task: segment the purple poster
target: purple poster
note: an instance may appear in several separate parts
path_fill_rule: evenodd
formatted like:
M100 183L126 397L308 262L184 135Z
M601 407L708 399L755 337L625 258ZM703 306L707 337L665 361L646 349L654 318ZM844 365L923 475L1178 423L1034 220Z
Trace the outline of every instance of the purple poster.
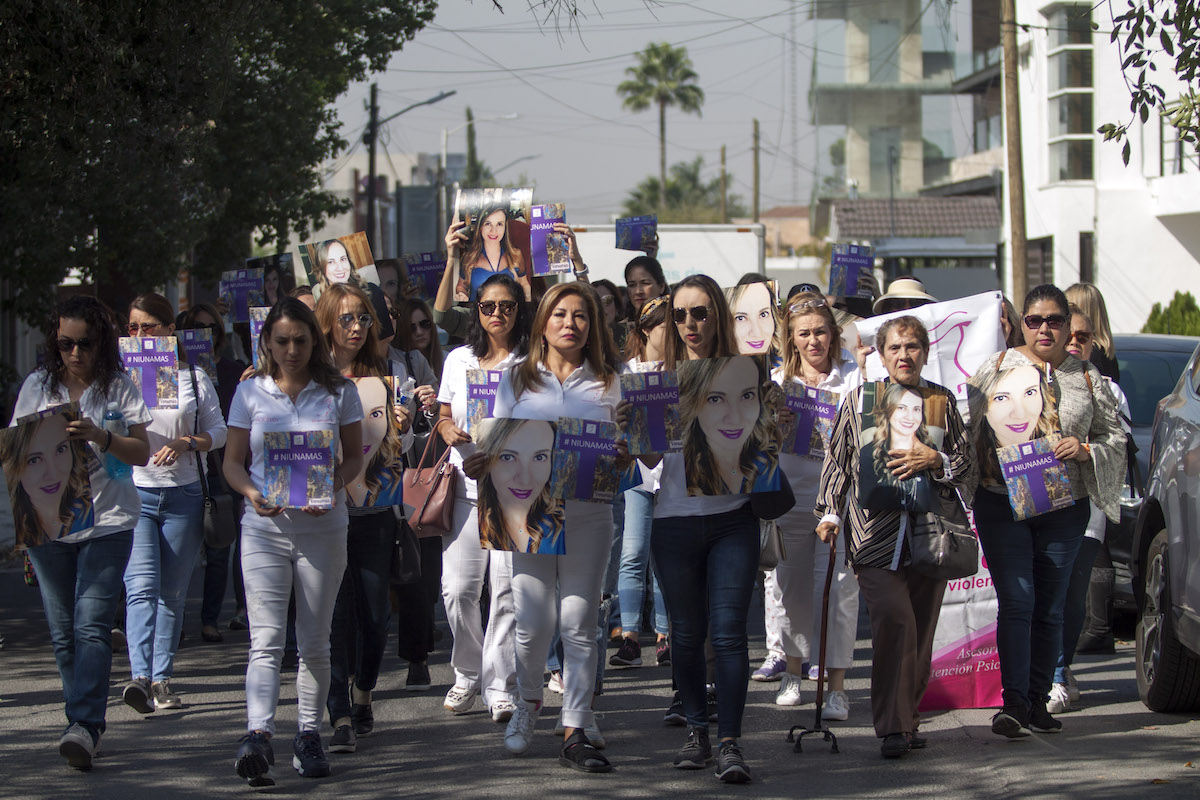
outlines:
M263 495L269 504L286 508L302 508L307 507L332 508L334 462L332 444L333 430L314 430L310 431L264 431L265 466Z
M550 496L565 500L579 500L602 503L610 503L620 489L620 473L618 468L616 442L618 434L615 423L573 418L558 418Z
M253 366L257 369L259 365L260 339L262 329L270 309L267 307L255 307L250 309L250 339L252 351L252 356Z
M683 427L681 421L678 376L674 371L631 373L620 375L622 399L630 402L632 406L626 431L626 436L631 456L680 452L683 446Z
M480 421L493 417L497 389L504 373L502 371L473 369L467 371L467 431L476 442L480 433Z
M1007 488L1015 519L1023 520L1074 504L1069 480L1064 466L1053 454L1053 449L1061 437L1054 432L1047 436L997 449L997 454Z
M796 427L793 433L785 434L782 452L823 460L826 450L826 442L830 439L837 408L837 396L832 392L804 385L792 380L785 387L786 405L796 416Z
M203 369L215 386L218 382L215 364L213 336L212 330L207 328L177 330L176 334L190 365Z
M233 322L249 322L249 308L265 305L263 281L263 268L243 269L222 272L219 284L219 296L228 308L228 313Z
M410 253L403 256L407 266L407 271L410 283L417 287L419 296L431 302L435 299L447 262L446 256L439 252L427 252L425 253Z
M178 409L178 380L177 339L173 336L155 337L123 337L118 341L123 364L140 392L147 408Z
M642 251L654 248L656 243L657 215L644 215L617 219L615 224L616 248L625 250Z
M531 210L532 219L530 227L530 246L533 274L540 276L565 273L571 270L569 239L566 234L554 232L555 223L565 223L565 204L534 205Z
M832 247L829 294L840 297L860 296L859 281L861 275L869 273L874 269L874 250L870 246L841 243L834 243Z

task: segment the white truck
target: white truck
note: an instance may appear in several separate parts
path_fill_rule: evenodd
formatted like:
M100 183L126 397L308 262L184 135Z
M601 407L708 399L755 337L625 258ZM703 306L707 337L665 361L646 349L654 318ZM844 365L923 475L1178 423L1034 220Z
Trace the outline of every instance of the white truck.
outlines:
M736 285L740 277L749 272L765 273L765 243L764 226L760 223L743 225L727 224L658 224L659 250L657 256L669 285L689 275L703 273L713 278L719 286L730 287ZM573 224L580 253L588 266L590 280L608 279L618 286L625 286L624 268L629 261L641 254L637 251L620 250L615 247L615 224Z

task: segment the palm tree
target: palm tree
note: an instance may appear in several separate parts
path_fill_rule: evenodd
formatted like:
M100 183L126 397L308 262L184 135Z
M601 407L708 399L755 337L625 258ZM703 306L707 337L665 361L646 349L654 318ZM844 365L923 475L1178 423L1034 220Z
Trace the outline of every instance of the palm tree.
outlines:
M704 101L704 91L695 83L698 77L684 47L674 48L668 42L650 44L637 54L638 64L625 69L630 78L617 86L617 93L624 96L623 106L635 112L645 111L653 104L657 104L659 112L660 166L659 193L659 214L666 211L667 160L666 155L665 118L667 106L677 106L685 112L693 112L700 116L700 108Z

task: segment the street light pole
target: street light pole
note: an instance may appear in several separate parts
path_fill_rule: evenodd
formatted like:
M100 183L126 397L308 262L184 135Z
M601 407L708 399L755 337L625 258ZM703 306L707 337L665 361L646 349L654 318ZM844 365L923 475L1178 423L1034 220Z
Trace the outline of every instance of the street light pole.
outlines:
M470 125L481 122L499 120L511 120L519 118L519 114L515 113L486 117L463 123L451 129L442 128L440 157L438 167L438 227L439 235L448 228L447 215L447 200L445 191L448 151L448 136Z

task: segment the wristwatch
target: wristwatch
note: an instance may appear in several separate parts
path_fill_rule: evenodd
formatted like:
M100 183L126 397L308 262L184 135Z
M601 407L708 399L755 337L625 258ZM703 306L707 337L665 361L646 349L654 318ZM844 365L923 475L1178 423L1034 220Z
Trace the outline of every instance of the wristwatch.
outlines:
M195 439L193 436L188 436L184 438L186 438L188 445L188 450L193 452L196 448Z

